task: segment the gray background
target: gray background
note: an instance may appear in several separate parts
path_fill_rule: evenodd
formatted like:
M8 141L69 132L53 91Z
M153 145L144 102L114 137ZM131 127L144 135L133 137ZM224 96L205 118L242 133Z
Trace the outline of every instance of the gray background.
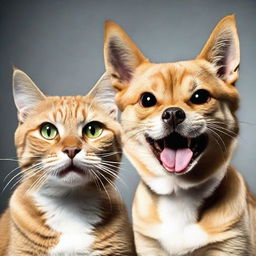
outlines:
M255 81L256 59L256 0L250 0L217 0L209 0L151 1L147 0L135 1L95 1L35 0L1 0L0 5L0 158L7 158L15 156L13 136L17 123L16 114L11 91L11 74L13 65L27 72L44 92L51 95L67 95L86 94L95 82L104 71L103 56L103 22L108 19L118 22L136 42L147 57L156 62L163 62L183 60L192 58L196 56L207 39L212 29L219 20L226 15L232 13L236 14L240 34L242 59L241 66L241 76L237 85L241 95L241 108L239 112L239 116L241 123L241 136L236 154L233 161L234 165L240 170L247 179L253 191L256 192L255 146L256 142L256 86ZM127 186L121 185L119 186L129 209L138 180L138 176L135 171L125 159L121 174ZM1 193L3 188L11 177L16 173L11 174L7 181L3 181L4 177L16 166L15 162L5 161L0 161L0 212L5 208L11 192L10 188Z

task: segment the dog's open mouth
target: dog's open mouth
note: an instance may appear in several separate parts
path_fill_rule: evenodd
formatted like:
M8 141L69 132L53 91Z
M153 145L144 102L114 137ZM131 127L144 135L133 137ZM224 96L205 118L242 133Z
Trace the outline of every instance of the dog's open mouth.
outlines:
M148 136L145 137L150 146L153 152L157 158L164 167L164 168L170 172L178 173L182 173L186 172L196 159L200 158L199 157L206 148L208 143L208 138L207 134L203 134L195 138L187 138L182 136L175 132L174 132L169 135L159 140L155 140Z

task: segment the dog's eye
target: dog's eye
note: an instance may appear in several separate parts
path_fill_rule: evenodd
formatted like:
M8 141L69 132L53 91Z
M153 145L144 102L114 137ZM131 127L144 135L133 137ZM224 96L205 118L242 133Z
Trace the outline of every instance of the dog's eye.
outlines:
M155 105L156 105L157 101L155 96L152 94L148 92L144 93L143 93L140 99L140 102L143 107L151 107Z
M194 93L190 99L190 101L194 104L202 104L207 103L210 99L211 98L210 94L207 90L201 89L199 90L198 90Z

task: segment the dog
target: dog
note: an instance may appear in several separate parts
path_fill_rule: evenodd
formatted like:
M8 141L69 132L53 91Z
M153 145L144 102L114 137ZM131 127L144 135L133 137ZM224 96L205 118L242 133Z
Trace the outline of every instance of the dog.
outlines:
M126 154L139 173L141 180L136 192L132 210L135 239L138 256L251 256L256 255L256 199L239 173L229 164L236 146L239 132L239 125L236 112L239 106L239 94L235 85L239 75L240 49L235 16L229 15L222 19L214 29L198 57L192 60L169 63L154 63L149 61L120 26L110 21L105 22L104 55L106 70L111 77L111 82L116 92L116 102L121 112L121 121L124 135L123 140Z

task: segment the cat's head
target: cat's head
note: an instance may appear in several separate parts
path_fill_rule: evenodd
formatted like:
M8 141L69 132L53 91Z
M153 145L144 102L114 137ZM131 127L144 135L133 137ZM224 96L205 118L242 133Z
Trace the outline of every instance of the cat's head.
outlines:
M38 188L44 184L50 184L55 186L70 187L79 187L86 184L89 185L102 186L113 181L117 175L121 154L120 126L116 120L117 110L114 100L114 93L107 75L103 75L96 85L87 96L45 96L27 75L20 70L15 69L13 76L13 91L14 99L18 112L19 125L15 134L15 143L17 148L17 152L22 168L24 180L28 180L33 183L32 188Z

